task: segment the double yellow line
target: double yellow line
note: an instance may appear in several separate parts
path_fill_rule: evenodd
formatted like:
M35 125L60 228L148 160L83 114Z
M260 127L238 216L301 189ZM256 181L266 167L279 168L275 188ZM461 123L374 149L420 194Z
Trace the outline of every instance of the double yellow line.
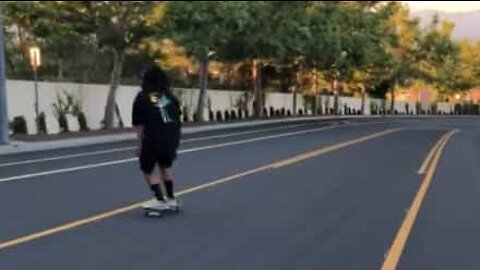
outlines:
M418 174L425 175L421 185L398 232L383 264L381 270L394 270L396 269L412 229L420 209L433 178L439 162L445 147L452 136L460 130L453 130L443 135L433 147L429 153L418 171Z
M443 135L436 143L432 148L424 161L418 171L418 174L423 175L427 173L429 167L431 167L432 161L433 160L435 155L438 155L439 150L441 146L445 144L445 143L453 134L457 132L457 130L453 130Z
M390 129L368 135L344 142L322 148L309 152L301 154L249 170L241 173L236 174L183 190L175 194L178 196L182 196L194 192L243 178L250 175L269 170L278 169L290 165L344 148L393 133L403 130L399 128L397 129ZM136 209L148 201L144 201L96 215L76 221L57 226L53 228L41 231L25 236L3 242L0 242L0 251L9 248L65 231L96 222L119 215Z

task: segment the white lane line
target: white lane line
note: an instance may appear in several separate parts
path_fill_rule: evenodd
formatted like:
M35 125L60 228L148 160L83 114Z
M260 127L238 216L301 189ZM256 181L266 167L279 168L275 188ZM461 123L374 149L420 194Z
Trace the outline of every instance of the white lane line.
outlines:
M296 128L304 126L313 125L312 123L308 123L306 124L302 124L292 125L284 127L271 128L255 130L251 131L246 131L230 134L213 135L209 136L188 139L182 140L183 143L187 143L194 142L203 141L212 139L216 139L234 137L244 135L248 135L260 133L265 132L275 131L289 129Z
M329 126L318 128L305 130L292 132L275 135L266 136L243 140L200 147L182 150L178 151L178 154L182 154L225 147L238 145L251 143L261 141L291 136L305 134L337 128L342 126ZM124 159L92 164L61 169L21 175L13 176L12 177L0 178L0 182L7 182L16 180L32 178L36 177L56 174L76 171L102 167L114 165L136 161L138 158L127 158L129 159Z
M0 163L0 168L7 167L29 164L60 160L99 155L114 153L118 152L131 151L135 149L135 147L125 147L121 148L103 150L74 154L64 155L53 157L33 159L3 163ZM254 134L265 132L282 130L286 129L297 128L303 126L312 125L312 123L307 124L291 125L287 127L271 128L267 129L263 129L251 131L247 131L229 134L215 135L196 138L187 139L180 141L183 143L187 143L203 141L214 139L218 139Z
M182 150L178 151L178 154L182 154L225 147L246 144L261 141L279 138L305 134L322 131L345 127L352 126L357 126L377 124L381 124L386 122L371 122L369 123L358 123L347 125L337 125L324 127L305 130L286 133L276 135L272 135L237 141L206 146ZM4 178L0 178L0 183L4 182L8 182L16 180L26 179L41 176L70 172L82 170L102 167L132 162L137 160L137 158L127 158L129 159L124 159L92 164L61 169L28 174L9 177Z
M92 156L112 153L126 151L135 149L135 147L126 147L122 148L112 149L106 150L102 150L83 153L66 155L57 156L55 157L43 158L27 160L4 163L0 163L0 168L4 167L8 167L29 164L38 163L57 160L74 158Z
M232 142L218 144L188 149L182 150L178 152L181 153L187 153L205 150L225 147L244 144L256 142L266 140L279 138L286 137L303 134L307 134L309 133L321 131L328 130L340 127L341 126L327 126L329 127L324 127L305 130L286 133L275 135L266 136L249 139Z

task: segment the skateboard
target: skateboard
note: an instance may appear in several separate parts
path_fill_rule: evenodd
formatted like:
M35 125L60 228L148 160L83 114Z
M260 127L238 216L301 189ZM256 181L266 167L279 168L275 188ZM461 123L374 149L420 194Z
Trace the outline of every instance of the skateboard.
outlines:
M180 201L178 206L174 208L170 208L162 210L155 209L149 208L142 208L146 217L161 217L165 215L166 214L178 214L181 210L181 208Z

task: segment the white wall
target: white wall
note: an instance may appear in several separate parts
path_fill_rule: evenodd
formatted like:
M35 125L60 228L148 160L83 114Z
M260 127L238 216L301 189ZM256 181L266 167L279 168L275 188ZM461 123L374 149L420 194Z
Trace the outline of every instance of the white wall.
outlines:
M283 107L286 111L290 110L293 114L294 106L294 98L293 94L285 93L273 93L271 92L266 94L265 100L265 104L268 114L271 106L275 110L281 110ZM304 98L302 94L296 94L296 106L297 114L300 109L305 112L306 106Z
M52 106L56 99L56 95L65 92L73 94L79 101L86 116L88 126L92 129L100 129L109 88L109 85L41 82L39 82L39 110L45 112L46 116L48 133L59 133L59 127ZM32 134L36 133L34 103L35 96L34 83L30 81L7 80L7 99L9 120L12 121L15 116L24 116L27 121L28 132ZM209 90L207 94L207 105L204 112L205 119L208 119L209 101L213 112L237 109L238 100L247 98L247 106L251 114L253 110L252 105L253 97L251 93L245 96L245 92L233 91ZM139 90L139 86L120 86L117 92L117 101L125 126L130 127L132 102ZM265 97L265 108L283 109L293 111L293 94L285 93L267 93ZM198 100L199 91L195 89L175 89L174 93L181 99L182 106L186 107L190 119L192 119ZM345 97L339 97L339 111L344 114L344 105L356 110L360 110L362 106L361 98ZM334 96L321 96L318 100L324 113L334 107ZM365 98L365 113L370 115L370 104L376 104L380 109L385 101L381 99L373 99ZM438 110L445 113L453 111L453 104L445 103L438 103ZM305 101L302 94L297 94L297 110L305 110ZM77 121L74 117L68 116L69 126L73 132L79 129ZM401 113L405 112L405 102L397 101L394 108ZM410 103L410 109L415 112L415 103ZM425 110L429 108L428 104L422 104ZM385 107L389 108L389 101ZM308 107L308 113L312 113Z
M226 110L239 109L239 103L240 99L244 98L244 92L238 91L210 90L208 90L206 100L204 111L204 116L207 120L210 108L215 114L218 111L225 112ZM198 98L199 92L197 89L174 89L174 94L180 99L182 106L187 108L187 112L189 119L193 119L198 102ZM247 106L250 111L252 107L251 101L247 96Z
M78 99L85 114L88 126L92 129L97 129L101 128L101 122L104 116L104 107L106 103L109 85L63 83L39 82L39 112L45 111L48 133L59 133L59 126L54 113L52 105L56 100L57 93L63 97L64 92L72 94ZM9 120L12 121L15 116L23 116L26 118L28 131L32 134L36 133L34 103L35 98L34 83L30 81L7 80L7 99ZM243 96L243 92L239 91L215 91L209 90L207 93L207 106L210 99L211 104L211 108L214 112L235 109L239 99ZM131 127L131 115L132 103L139 90L139 86L122 86L117 89L117 101L122 119L126 127ZM194 89L175 89L174 91L179 97L183 106L187 107L187 113L192 120L198 100L198 90ZM69 126L72 131L76 131L79 129L77 121L74 117L68 116ZM208 106L204 113L206 119L208 119ZM252 110L251 99L248 104L249 110Z
M361 98L347 97L339 97L339 109L343 115L344 114L348 113L345 110L345 106L353 110L361 110L362 104L362 100Z
M438 102L440 103L437 103L437 110L446 114L449 114L454 112L454 108L455 104L442 102Z

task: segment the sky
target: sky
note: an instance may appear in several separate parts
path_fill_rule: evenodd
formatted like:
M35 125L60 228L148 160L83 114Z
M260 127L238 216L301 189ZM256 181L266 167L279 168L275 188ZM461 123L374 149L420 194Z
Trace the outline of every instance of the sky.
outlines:
M422 1L401 1L408 4L411 10L411 11L426 10L437 10L449 12L460 12L467 11L480 10L480 1Z

